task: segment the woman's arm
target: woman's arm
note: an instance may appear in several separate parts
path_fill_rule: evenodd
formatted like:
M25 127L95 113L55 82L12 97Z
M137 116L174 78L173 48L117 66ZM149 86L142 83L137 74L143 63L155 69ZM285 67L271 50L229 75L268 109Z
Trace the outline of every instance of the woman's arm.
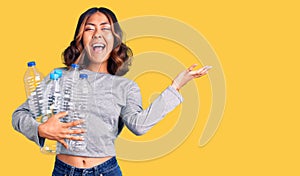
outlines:
M12 117L12 125L15 130L21 133L25 136L30 140L34 142L41 147L44 145L44 141L45 139L39 136L38 133L38 126L41 124L35 120L32 114L29 110L28 100L20 106L13 112Z
M142 106L142 102L139 88L136 83L133 82L128 91L126 98L126 105L122 108L121 113L121 117L125 124L133 133L137 135L141 135L145 133L153 127L157 123L168 113L180 104L183 100L182 96L179 94L178 90L188 82L194 78L200 77L206 74L211 67L210 66L206 66L198 70L192 71L196 64L194 64L186 70L180 73L174 80L171 86L170 86L161 93L159 97L154 100L147 109L143 110Z
M133 82L129 91L127 95L126 102L126 106L123 107L121 111L121 117L128 129L137 135L141 135L145 133L153 127L157 123L168 113L171 111L183 101L182 97L177 90L170 86L161 93L159 97L158 97L151 103L147 109L143 110L142 106L142 102L139 88L136 83Z
M82 129L74 130L68 129L73 126L76 126L84 122L79 120L67 123L60 122L60 118L61 118L68 114L65 112L61 112L49 118L46 122L42 123L37 122L32 115L29 110L28 101L27 101L17 108L12 115L12 125L15 130L21 133L25 136L30 140L34 142L41 147L43 147L45 139L55 140L63 144L66 149L68 147L64 139L77 140L84 140L81 138L70 134L76 134L83 133L86 131Z

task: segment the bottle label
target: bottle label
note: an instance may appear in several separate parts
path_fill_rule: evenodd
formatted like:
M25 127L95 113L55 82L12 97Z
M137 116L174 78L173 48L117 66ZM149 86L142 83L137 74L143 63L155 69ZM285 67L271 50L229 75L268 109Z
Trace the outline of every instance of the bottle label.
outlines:
M35 80L38 81L40 81L40 76L35 76Z

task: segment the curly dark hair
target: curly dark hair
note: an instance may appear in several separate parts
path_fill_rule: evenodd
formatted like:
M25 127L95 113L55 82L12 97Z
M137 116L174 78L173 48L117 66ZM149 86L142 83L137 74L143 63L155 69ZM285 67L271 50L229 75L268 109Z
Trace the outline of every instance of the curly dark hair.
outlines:
M99 8L93 7L84 12L80 17L78 21L73 41L71 41L70 46L67 47L62 54L64 64L69 67L71 64L79 62L79 58L81 57L84 50L83 40L82 39L83 37L84 27L88 18L95 13L100 12L104 14L108 18L109 22L112 27L112 32L114 36L114 44L113 49L111 52L110 58L108 59L107 68L108 72L113 75L117 75L121 76L126 74L131 64L131 60L133 55L131 50L126 44L122 42L123 33L116 17L114 13L110 10L106 8L102 7ZM83 56L84 58L84 62L88 60L87 56Z

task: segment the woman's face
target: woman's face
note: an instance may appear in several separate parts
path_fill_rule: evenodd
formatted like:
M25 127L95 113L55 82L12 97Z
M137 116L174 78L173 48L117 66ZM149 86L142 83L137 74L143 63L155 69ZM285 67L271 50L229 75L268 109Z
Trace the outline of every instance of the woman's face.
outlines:
M86 52L88 55L90 63L88 64L91 64L95 66L105 63L107 63L107 61L113 48L114 41L114 37L111 30L112 26L110 25L109 21L106 16L102 13L101 12L97 12L89 17L84 27L83 40L84 48Z

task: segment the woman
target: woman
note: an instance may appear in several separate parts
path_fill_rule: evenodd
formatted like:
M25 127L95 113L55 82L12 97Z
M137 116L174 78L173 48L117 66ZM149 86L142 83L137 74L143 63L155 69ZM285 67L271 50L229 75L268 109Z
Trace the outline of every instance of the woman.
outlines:
M35 121L31 116L27 102L21 105L13 114L12 124L15 129L42 147L45 139L49 139L58 141L57 152L53 175L57 176L64 175L108 175L106 176L122 175L121 171L115 157L114 141L125 124L128 129L137 135L141 135L145 133L154 125L158 122L169 112L182 102L182 98L178 91L184 85L189 81L194 78L200 77L206 74L210 67L204 67L198 70L193 71L195 64L178 75L173 81L147 109L143 110L142 105L140 91L136 83L121 76L126 73L131 62L132 53L129 47L122 42L122 32L116 17L113 12L106 8L91 8L82 14L79 19L73 40L63 53L64 63L68 67L74 63L80 64L82 68L81 72L87 74L94 91L93 94L94 99L89 104L90 108L88 117L86 121L88 125L87 131L82 129L76 130L71 130L70 127L79 125L83 121L78 121L67 123L60 122L60 118L66 116L67 112L61 112L49 118L46 122L41 124ZM86 132L85 139L87 145L86 150L77 152L69 150L65 139L72 140L84 140L73 135Z

